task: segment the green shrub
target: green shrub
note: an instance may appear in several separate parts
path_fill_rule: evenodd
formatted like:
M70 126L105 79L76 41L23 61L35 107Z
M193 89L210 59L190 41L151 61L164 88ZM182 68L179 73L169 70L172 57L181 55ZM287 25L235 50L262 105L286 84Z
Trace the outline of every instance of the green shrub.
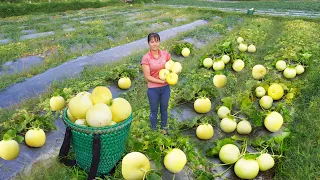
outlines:
M194 48L192 44L188 42L178 42L174 43L171 47L171 51L169 52L174 53L177 55L181 55L181 52L183 48L189 48L191 54L194 50Z

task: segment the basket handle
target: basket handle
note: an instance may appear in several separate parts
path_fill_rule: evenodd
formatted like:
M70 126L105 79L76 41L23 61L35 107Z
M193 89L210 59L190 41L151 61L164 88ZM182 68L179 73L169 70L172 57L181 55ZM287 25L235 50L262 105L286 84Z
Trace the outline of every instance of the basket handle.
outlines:
M76 161L75 160L67 159L66 157L68 154L70 149L71 139L72 134L71 129L72 128L68 127L67 126L66 131L63 143L60 149L59 155L58 158L59 156L59 161L67 166L72 166L76 165Z
M100 151L101 147L100 140L100 134L95 134L94 136L92 148L92 158L90 172L89 172L87 180L90 180L95 179L95 178L98 168L100 160Z
M87 180L91 180L95 179L95 178L98 168L100 160L100 151L101 147L100 140L100 134L95 134L94 137L92 147L92 159L90 171L88 175L88 176ZM67 127L63 143L60 150L59 155L59 161L67 166L72 166L76 165L76 161L75 160L67 159L66 157L68 154L70 149L72 132L70 127Z

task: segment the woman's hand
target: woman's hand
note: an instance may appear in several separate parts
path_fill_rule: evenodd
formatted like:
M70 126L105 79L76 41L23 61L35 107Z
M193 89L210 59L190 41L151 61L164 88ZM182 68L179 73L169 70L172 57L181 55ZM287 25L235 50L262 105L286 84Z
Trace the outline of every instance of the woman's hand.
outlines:
M167 82L160 79L155 78L150 75L150 67L147 65L143 64L142 67L145 79L154 83L163 84L164 84L166 83Z

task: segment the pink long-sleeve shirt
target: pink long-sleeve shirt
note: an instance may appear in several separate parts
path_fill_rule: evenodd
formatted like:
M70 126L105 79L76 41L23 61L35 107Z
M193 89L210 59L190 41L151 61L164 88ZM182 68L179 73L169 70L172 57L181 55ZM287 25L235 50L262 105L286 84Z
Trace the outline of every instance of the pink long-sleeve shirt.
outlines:
M150 68L150 75L155 78L160 79L159 76L159 74L160 70L165 68L165 63L171 59L171 55L167 52L163 50L159 50L159 57L156 59L153 55L151 51L144 55L141 62L141 65L144 64L149 66ZM153 88L166 86L167 84L168 83L164 84L156 83L148 81L148 88Z

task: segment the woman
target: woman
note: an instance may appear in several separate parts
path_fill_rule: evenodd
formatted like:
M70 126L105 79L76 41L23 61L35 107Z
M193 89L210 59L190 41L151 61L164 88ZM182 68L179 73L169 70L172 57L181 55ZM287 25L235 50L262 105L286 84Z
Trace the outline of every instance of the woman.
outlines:
M163 80L159 79L159 71L165 68L165 63L171 59L171 55L167 52L159 49L160 47L160 36L156 33L150 33L148 36L148 42L150 49L148 53L143 56L141 63L145 79L148 81L148 89L147 93L149 101L150 107L150 116L151 126L153 130L156 130L158 109L160 103L161 125L162 133L165 134L167 133L166 130L168 115L167 111L170 94L170 86Z

